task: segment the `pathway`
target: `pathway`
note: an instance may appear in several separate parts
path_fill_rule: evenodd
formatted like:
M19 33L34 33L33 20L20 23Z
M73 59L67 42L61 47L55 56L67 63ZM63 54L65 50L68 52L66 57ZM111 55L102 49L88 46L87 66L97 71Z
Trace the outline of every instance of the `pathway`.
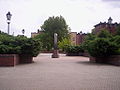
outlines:
M120 90L120 67L116 66L109 65L105 65L90 63L89 62L87 57L79 57L81 56L75 57L68 57L62 54L60 57L61 58L51 58L51 54L40 54L38 57L34 58L35 63L30 64L18 65L14 67L0 67L0 90Z

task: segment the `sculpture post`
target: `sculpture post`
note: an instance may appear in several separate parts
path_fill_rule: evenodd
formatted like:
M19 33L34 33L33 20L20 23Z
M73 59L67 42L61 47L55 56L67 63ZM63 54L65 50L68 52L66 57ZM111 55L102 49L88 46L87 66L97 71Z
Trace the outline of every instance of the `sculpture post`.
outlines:
M56 34L58 33L54 33L54 48L52 56L52 58L59 58L58 51L57 38L58 35Z

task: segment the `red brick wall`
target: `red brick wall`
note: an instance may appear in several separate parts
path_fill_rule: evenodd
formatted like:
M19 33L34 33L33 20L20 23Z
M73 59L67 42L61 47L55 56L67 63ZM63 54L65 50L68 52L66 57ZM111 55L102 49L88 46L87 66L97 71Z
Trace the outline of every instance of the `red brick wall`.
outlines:
M14 66L19 63L19 56L16 54L0 54L0 66Z
M109 64L120 66L120 55L110 55L112 56L104 57L94 57L90 56L90 62L104 63Z
M86 36L86 34L77 34L77 37L76 44L79 45L83 43Z
M115 34L116 32L116 25L112 24L113 25L109 25L106 23L104 24L100 24L102 25L95 26L95 29L93 33L95 34L99 33L102 29L104 29L108 30L111 34Z
M19 55L19 63L22 63L20 64L25 63L32 63L33 61L33 56L29 54L23 54Z

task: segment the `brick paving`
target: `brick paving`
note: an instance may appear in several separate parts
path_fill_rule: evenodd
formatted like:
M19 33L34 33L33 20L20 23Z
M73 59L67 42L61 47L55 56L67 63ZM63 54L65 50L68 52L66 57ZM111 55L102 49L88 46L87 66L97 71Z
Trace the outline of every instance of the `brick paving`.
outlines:
M79 57L81 56L75 57L68 57L64 55L60 55L60 58L51 58L51 54L40 54L38 57L34 58L35 63L30 64L18 65L14 67L0 67L0 90L120 90L120 67L116 66L108 65L97 64L93 63L89 63L88 58L86 57Z

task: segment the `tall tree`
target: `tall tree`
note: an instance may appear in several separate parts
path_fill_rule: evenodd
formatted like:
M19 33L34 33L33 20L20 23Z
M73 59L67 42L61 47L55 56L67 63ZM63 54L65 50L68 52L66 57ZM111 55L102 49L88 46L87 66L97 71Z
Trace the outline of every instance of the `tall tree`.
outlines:
M58 16L56 17L52 16L54 17L49 17L44 23L41 27L41 30L45 33L43 37L41 38L45 41L42 42L47 43L43 45L47 45L44 47L47 47L47 50L49 46L49 49L52 49L53 45L54 38L53 37L54 33L57 33L58 35L58 41L62 41L63 38L68 38L68 29L69 29L67 24L66 23L65 19L61 16L60 17Z

